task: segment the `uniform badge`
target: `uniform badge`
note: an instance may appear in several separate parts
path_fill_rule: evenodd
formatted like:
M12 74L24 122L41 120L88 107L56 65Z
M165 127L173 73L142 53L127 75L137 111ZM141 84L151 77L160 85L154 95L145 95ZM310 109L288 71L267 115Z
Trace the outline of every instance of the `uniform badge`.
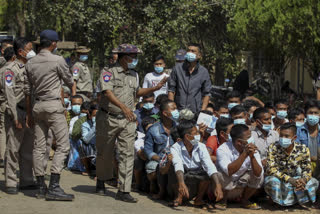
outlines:
M112 76L112 73L108 72L104 72L103 74L103 78L104 82L109 82Z
M12 71L9 71L5 72L5 82L7 86L11 86L12 85L12 81L14 76L14 73Z
M80 69L76 67L76 68L73 69L73 76L78 76Z

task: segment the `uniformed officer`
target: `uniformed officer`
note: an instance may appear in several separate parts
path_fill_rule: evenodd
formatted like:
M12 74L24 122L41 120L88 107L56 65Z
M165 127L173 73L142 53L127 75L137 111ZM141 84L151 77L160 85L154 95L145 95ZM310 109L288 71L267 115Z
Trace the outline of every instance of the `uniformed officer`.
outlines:
M101 88L101 100L99 104L100 108L96 117L97 124L96 129L96 142L97 152L96 167L97 179L96 192L101 195L105 193L104 181L111 179L113 176L113 159L115 142L117 141L119 154L119 177L120 185L119 190L116 196L117 200L134 203L138 201L130 195L131 188L134 157L134 148L136 125L136 117L133 112L135 105L135 101L136 97L143 96L158 90L166 83L167 79L165 77L156 87L140 89L138 75L134 69L138 63L137 54L141 52L136 46L128 44L123 44L113 51L118 54L118 64L111 68L102 70L100 78Z
M6 104L3 93L1 94L0 92L0 167L3 167L4 165L4 155L6 147L6 141L5 124L4 119L5 121L5 116ZM8 47L12 47L12 40L5 40L1 42L1 50L0 65L0 69L5 66L6 61L4 57L4 52ZM0 75L1 77L1 73Z
M90 71L86 62L88 59L88 53L92 50L84 46L80 46L76 49L78 61L72 66L71 71L72 69L73 78L76 83L76 93L81 95L84 99L84 101L90 101L93 92L92 77Z
M30 127L34 118L35 134L35 140L33 154L34 171L39 185L38 198L46 197L46 200L66 200L70 201L74 199L74 195L66 194L59 184L61 172L63 168L65 160L69 152L70 146L68 136L68 128L66 119L64 113L65 109L62 102L61 96L62 80L71 89L74 82L70 71L63 57L53 54L57 51L58 34L52 30L44 30L40 35L40 46L41 50L38 55L27 62L26 67L25 90L27 105L27 115L26 122ZM45 169L44 163L47 157L46 152L47 149L46 140L50 128L56 140L56 150L52 161L50 182L48 190L44 181ZM32 109L30 100L31 91L34 91L35 104Z
M32 57L36 55L32 49L32 43L24 38L19 38L14 40L14 51L17 58L15 61L7 65L2 73L2 85L7 105L5 116L5 124L7 136L7 143L5 157L5 180L6 192L9 194L17 194L18 190L17 186L18 182L17 175L17 170L20 169L20 188L37 189L33 179L32 163L33 137L33 130L29 129L25 127L26 108L25 104L24 87L24 82L25 62Z

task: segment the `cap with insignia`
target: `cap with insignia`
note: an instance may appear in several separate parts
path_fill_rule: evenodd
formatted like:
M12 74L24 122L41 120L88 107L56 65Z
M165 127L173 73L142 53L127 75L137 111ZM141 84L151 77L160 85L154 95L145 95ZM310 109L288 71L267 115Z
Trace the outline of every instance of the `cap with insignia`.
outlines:
M142 52L139 48L134 45L130 44L122 44L120 45L116 48L112 50L112 53L119 53L136 54L141 54Z
M57 32L53 30L48 29L43 31L40 34L40 40L46 39L52 41L59 41L59 37Z
M91 51L91 49L86 47L87 46L79 46L76 50L77 53L87 53Z

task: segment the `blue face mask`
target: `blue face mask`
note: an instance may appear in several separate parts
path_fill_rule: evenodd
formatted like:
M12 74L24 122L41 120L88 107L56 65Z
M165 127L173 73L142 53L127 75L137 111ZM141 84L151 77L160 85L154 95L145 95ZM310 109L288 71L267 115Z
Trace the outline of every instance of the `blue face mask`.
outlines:
M254 144L255 142L253 136L251 136L247 141L248 144Z
M79 115L80 113L80 105L72 105L72 108L71 108L74 113L74 114Z
M221 114L220 117L229 118L229 114Z
M68 106L70 102L69 98L64 98L64 102L65 106Z
M268 132L272 129L272 125L270 124L264 124L263 123L262 128L264 131Z
M152 103L145 103L143 106L144 109L149 110L150 110L154 108L154 104Z
M161 67L155 66L154 68L155 72L159 74L163 72L164 68L165 67Z
M306 123L304 122L296 122L296 126L297 128L301 127Z
M307 117L307 122L310 126L314 126L318 124L319 122L319 116L317 115L312 115L308 114Z
M189 52L185 55L185 59L189 62L193 62L196 61L197 57L196 59L196 54Z
M286 148L287 148L292 144L292 140L289 138L281 138L280 136L279 141L279 143L281 147Z
M236 103L229 103L228 106L229 111L230 110L234 107L240 104Z
M232 138L230 134L228 134L228 140L231 141L232 141Z
M88 115L85 113L80 113L80 117L84 117Z
M241 124L246 125L245 119L238 119L234 120L234 125Z
M132 59L134 60L130 63L128 63L128 69L132 69L136 68L136 67L138 63L138 59Z
M251 121L253 117L253 113L251 113L250 115L250 119Z
M79 60L83 62L87 61L88 59L88 55L80 55Z
M92 117L91 121L92 119L92 123L96 123L96 117Z
M178 110L177 109L171 112L171 116L172 114L171 119L174 121L178 121L179 117L179 115L180 115Z
M285 119L287 116L287 111L281 110L282 111L277 111L277 117L280 119Z
M193 146L199 143L201 139L201 136L199 135L195 135L193 140L190 141L190 142Z

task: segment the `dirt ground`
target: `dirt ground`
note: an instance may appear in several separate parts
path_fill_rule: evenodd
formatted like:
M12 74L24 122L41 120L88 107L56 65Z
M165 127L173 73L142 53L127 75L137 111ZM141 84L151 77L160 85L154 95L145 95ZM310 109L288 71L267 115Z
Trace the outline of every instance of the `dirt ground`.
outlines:
M115 194L117 190L111 186L107 186L108 192L107 196L99 196L94 194L95 188L95 181L87 177L64 170L61 179L61 185L67 193L75 194L75 200L72 202L56 202L41 200L34 198L35 191L25 191L21 192L17 195L9 195L4 192L4 182L3 169L0 169L0 214L66 214L94 214L98 213L115 214L158 214L181 213L192 214L196 213L200 214L205 213L214 213L237 214L244 213L253 214L283 213L287 212L315 214L316 213L320 214L320 210L306 210L294 208L278 210L266 203L261 203L264 209L259 211L249 211L241 208L236 204L230 204L228 210L224 211L202 209L189 206L180 207L176 209L169 208L166 201L152 201L147 195L135 193L132 193L135 198L136 196L139 200L138 204L130 204L114 200Z

